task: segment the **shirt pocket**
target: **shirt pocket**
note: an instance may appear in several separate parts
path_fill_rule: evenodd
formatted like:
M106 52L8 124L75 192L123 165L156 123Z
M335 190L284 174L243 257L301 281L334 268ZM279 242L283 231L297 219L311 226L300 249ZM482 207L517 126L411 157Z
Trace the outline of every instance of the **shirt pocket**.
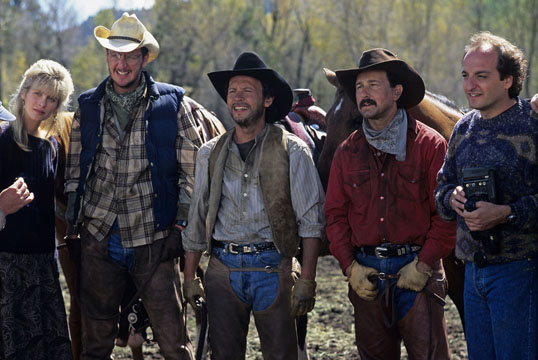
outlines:
M394 189L397 198L409 201L421 203L425 201L428 197L428 193L424 187L426 186L423 175L419 167L406 165L407 166L399 166L397 174L396 189Z
M365 169L363 170L355 170L344 173L344 190L346 191L347 195L351 202L351 208L354 213L363 213L367 207L369 200L370 202L372 183L371 185L370 169Z

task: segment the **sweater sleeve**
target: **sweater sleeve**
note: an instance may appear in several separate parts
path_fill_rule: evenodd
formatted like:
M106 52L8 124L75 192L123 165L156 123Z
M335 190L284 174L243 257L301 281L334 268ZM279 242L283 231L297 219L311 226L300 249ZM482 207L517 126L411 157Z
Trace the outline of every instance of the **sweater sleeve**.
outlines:
M446 221L451 221L457 219L457 213L449 206L449 199L453 191L456 187L458 183L457 176L457 172L455 160L456 149L455 140L457 137L456 133L457 127L453 133L449 142L444 161L437 175L437 185L435 189L435 202L436 208L441 218Z

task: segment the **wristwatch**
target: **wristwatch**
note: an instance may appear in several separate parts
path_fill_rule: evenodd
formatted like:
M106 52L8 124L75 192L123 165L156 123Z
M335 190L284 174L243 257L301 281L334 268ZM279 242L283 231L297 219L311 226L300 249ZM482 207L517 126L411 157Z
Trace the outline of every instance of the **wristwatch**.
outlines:
M0 230L1 232L4 228L6 223L6 217L3 211L0 208Z
M506 217L506 221L509 225L513 225L517 223L518 219L517 215L516 214L511 207L511 213Z

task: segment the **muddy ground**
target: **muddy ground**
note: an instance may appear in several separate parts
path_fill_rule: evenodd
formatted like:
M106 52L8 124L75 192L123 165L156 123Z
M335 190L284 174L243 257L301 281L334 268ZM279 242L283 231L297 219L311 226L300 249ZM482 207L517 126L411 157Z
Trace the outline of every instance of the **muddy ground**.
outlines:
M352 307L347 298L347 285L335 259L328 256L319 259L317 281L318 285L316 306L309 317L309 329L307 337L308 352L312 360L348 359L352 360L360 359L354 343L354 329L352 311ZM447 297L448 302L445 309L452 359L457 360L468 359L462 327L455 307ZM259 342L253 320L251 321L248 339L248 345L246 359L262 360ZM164 359L158 352L158 345L154 342L150 342L144 346L145 359ZM114 347L114 359L132 359L129 348ZM188 307L188 326L194 339L194 319L192 309ZM66 306L68 302L67 291L63 282ZM405 349L402 345L402 359L407 359Z

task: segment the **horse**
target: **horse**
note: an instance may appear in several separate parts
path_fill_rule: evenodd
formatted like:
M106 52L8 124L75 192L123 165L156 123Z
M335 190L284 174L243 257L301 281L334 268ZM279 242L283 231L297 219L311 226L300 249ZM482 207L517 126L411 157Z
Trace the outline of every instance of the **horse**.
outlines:
M361 126L363 119L354 103L340 85L336 76L331 69L323 68L327 81L336 88L334 103L328 111L326 116L327 130L327 136L317 164L318 172L325 190L327 187L332 160L337 148L350 134ZM410 115L436 130L448 141L452 132L453 127L463 114L453 103L442 97L427 91L423 100L415 107L408 109ZM457 308L462 324L464 323L463 292L464 282L464 263L457 259L453 251L450 255L443 259L443 263L448 283L448 294Z
M69 326L74 359L79 359L82 350L81 337L81 311L75 295L75 278L76 270L75 265L69 256L67 248L63 239L66 234L67 226L65 219L65 212L67 204L67 198L64 193L65 171L73 116L72 112L58 114L55 124L56 128L54 135L58 144L58 166L55 186L56 208L56 232L58 256L68 287L70 299ZM204 119L196 123L196 130L204 143L212 138L222 134L226 131L223 125L214 114L204 108L191 98L183 97L193 112L199 112L201 116L194 119ZM116 345L123 346L130 345L134 360L143 360L142 341L138 340L133 341L124 337L116 339ZM129 330L122 327L129 326L128 322L120 320L119 334L128 334ZM200 315L197 311L196 316L197 324L200 324ZM196 273L203 277L203 272L200 267Z

